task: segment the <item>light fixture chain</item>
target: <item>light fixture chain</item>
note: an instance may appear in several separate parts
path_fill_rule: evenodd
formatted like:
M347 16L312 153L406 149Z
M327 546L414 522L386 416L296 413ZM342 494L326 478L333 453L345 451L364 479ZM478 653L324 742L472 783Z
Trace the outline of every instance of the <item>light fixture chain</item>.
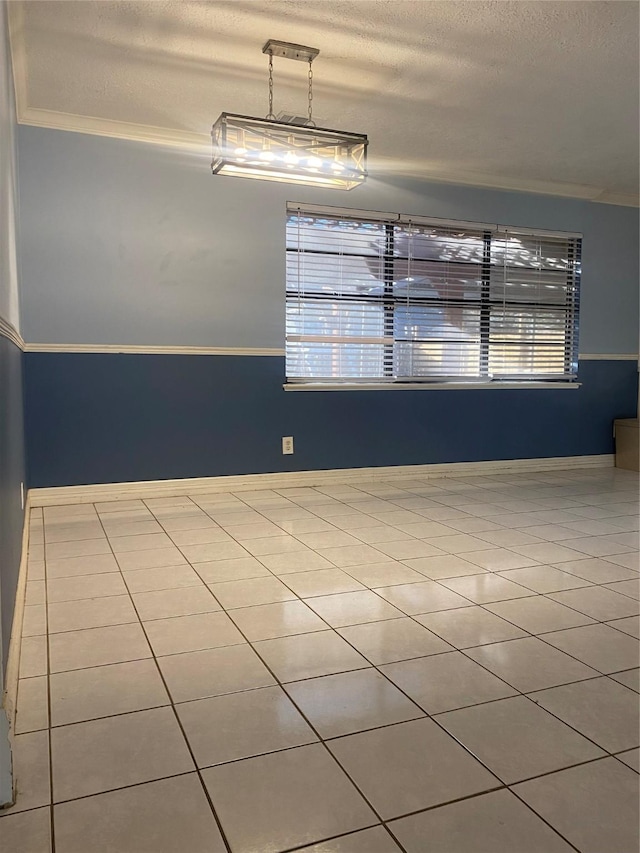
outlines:
M268 86L269 106L268 113L266 117L268 119L275 119L275 116L273 112L273 53L269 51L269 79Z
M308 65L309 65L308 76L308 124L312 126L315 125L312 118L313 96L313 78L312 61L310 58Z
M212 127L212 174L281 182L328 188L351 189L364 182L367 176L366 165L366 152L368 140L366 135L317 128L313 116L313 73L312 62L319 53L317 48L269 39L262 48L262 53L268 55L268 114L263 118L222 112ZM274 113L274 62L276 57L304 62L308 67L308 114L291 114L287 112ZM299 230L302 222L302 236L304 232L304 219L298 222Z

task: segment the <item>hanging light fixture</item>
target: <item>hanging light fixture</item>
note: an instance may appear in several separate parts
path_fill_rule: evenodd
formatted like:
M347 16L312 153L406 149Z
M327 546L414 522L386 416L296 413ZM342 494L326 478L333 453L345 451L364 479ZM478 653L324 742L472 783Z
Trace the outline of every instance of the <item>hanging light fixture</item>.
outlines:
M349 190L363 183L367 177L366 156L368 141L366 135L315 127L312 116L313 96L313 79L312 62L319 53L318 49L269 39L261 51L269 56L269 111L264 119L223 112L212 127L213 156L212 173L217 174ZM278 119L273 112L273 56L308 62L308 116L304 118L293 116Z

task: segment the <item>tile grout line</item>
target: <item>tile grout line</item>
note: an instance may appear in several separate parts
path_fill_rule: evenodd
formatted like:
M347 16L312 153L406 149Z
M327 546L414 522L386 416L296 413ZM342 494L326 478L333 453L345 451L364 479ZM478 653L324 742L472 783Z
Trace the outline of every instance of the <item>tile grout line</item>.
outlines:
M328 625L324 627L311 631L297 631L295 633L272 637L267 637L249 641L250 643L265 642L275 639L285 639L291 637L297 637L337 630ZM57 670L51 674L56 675L68 672L81 671L88 669L96 669L108 666L119 665L119 663L127 663L150 659L148 658L132 658L126 661L118 661L107 663L97 663L86 666L74 667L71 669ZM452 645L450 649L446 649L440 652L436 652L429 655L413 655L407 658L400 658L397 660L387 662L389 663L397 663L404 662L425 657L434 657L454 651L465 651L462 649L458 649ZM189 618L189 616L207 615L211 613L225 613L228 615L236 611L217 610L180 616L164 617L160 619L148 620L142 620L148 622L166 621L165 619ZM157 656L161 658L176 657L180 655L205 650L209 648L219 648L232 647L241 643L229 643L222 646L207 647L200 649L178 652L174 652ZM61 633L76 633L82 631L96 631L111 627L119 627L123 625L138 624L139 619L133 621L104 626L98 626L94 628L84 628ZM355 625L339 626L344 628L378 624L382 622L396 622L403 617L396 617L396 618L385 620L376 620L372 622L362 623ZM286 602L275 602L278 603L306 603L302 601L287 600ZM632 667L618 672L625 672L635 668ZM28 676L26 680L37 677L40 676ZM425 626L417 623L422 628L429 631ZM268 605L254 605L255 607L270 606ZM412 619L412 617L404 616L404 619ZM159 591L171 592L171 589ZM598 673L596 677L601 676L604 674ZM238 608L238 610L248 609L250 608ZM363 653L356 649L361 656ZM482 646L472 647L475 648L481 648ZM340 635L341 639L347 639ZM307 678L297 680L308 680ZM308 678L313 678L316 676L311 676Z
M438 724L442 731L443 730L445 734L451 737L469 754L477 761L485 767L491 775L495 775L490 769L490 768L481 761L478 756L475 756L464 744L459 741L445 728L434 718L435 717L424 710L419 704L415 703L413 699L409 695L405 693L405 691L396 684L390 680L386 674L380 670L378 666L374 664L373 667L374 671L375 671L383 677L384 677L387 682L393 687L401 692L412 704L416 704L417 707L426 712L426 719L431 719ZM289 697L290 701L292 701L298 710L307 721L308 723L320 738L322 743L326 744L325 740L320 735L312 725L310 721L307 719L302 710L296 703L294 698L287 692L285 687L285 691ZM343 772L345 772L348 777L358 790L368 803L368 798L364 797L364 794L356 784L347 771L346 768L343 767L330 750L329 751L331 756L336 760L338 764L341 768ZM393 725L401 725L401 723L394 723L389 725L381 726L376 726L371 729L360 730L354 734L360 733L363 731L369 731L376 730L380 728L385 728L389 727ZM347 639L342 637L333 626L330 626L331 630L333 630L337 635L343 639ZM347 737L355 733L348 733L340 737ZM560 835L560 833L552 827L553 831ZM352 646L356 652L360 653L358 649ZM332 740L339 739L339 737L329 739L327 740ZM502 787L508 787L505 782ZM519 694L525 696L519 690L518 692ZM253 650L259 654L258 649ZM424 717L420 718L420 717L416 719L424 719ZM494 673L490 674L496 677ZM473 705L466 707L475 707ZM586 763L588 762L582 762L579 764ZM548 774L540 774L543 775L550 775ZM386 827L386 824L383 820L383 822ZM346 641L351 645L348 640ZM549 771L552 772L558 772L556 771ZM284 582L286 585L286 579ZM513 685L507 685L511 687ZM476 705L479 703L473 703ZM373 805L370 802L369 805ZM495 701L500 701L498 700L492 700ZM463 799L468 799L466 798L460 798ZM441 805L446 805L444 804L438 804ZM476 663L478 662L473 661ZM283 684L282 682L279 683ZM576 733L580 734L579 732ZM598 757L601 758L602 756ZM266 666L266 661L265 664ZM271 673L274 674L276 673ZM310 680L312 679L307 679ZM503 679L498 679L501 680ZM480 703L483 704L485 703ZM545 710L547 709L542 709ZM562 722L564 721L559 721ZM564 769L566 768L561 768ZM495 777L498 778L500 777Z
M318 737L319 741L318 742L324 746L326 752L332 760L340 769L351 782L360 795L372 810L374 814L378 817L381 823L386 827L386 822L382 820L381 816L373 806L373 805L368 799L360 788L355 782L346 769L340 763L336 757L331 751L328 746L324 738L320 734L312 723L307 717L302 710L295 701L295 700L286 690L283 686L284 683L277 677L275 673L264 659L260 654L259 650L255 648L253 644L249 641L244 633L238 626L236 626L248 644L250 648L252 648L255 654L257 654L263 664L267 669L270 673L274 679L276 683L285 694L289 700L293 704L314 733ZM413 704L417 704L408 696L399 688L395 685L388 679L384 673L381 673L379 669L375 666L373 666L374 671L378 672L386 681L405 695L408 700ZM175 709L175 705L167 686L167 690L171 699L178 722L182 730L182 727ZM339 637L343 639L332 626L329 626L330 630ZM462 744L460 744L466 752L470 754L474 758L478 759ZM451 736L438 722L437 724L445 733L447 735ZM480 763L484 765L490 774L496 778L486 765L481 762ZM188 737L187 739L186 734L183 729L183 735L188 744ZM195 762L195 757L191 754L197 769L197 762ZM154 654L152 646L151 648L152 654L156 655ZM417 708L421 710L419 705L416 705ZM189 744L189 749L191 753L191 748ZM431 717L427 714L427 718ZM498 787L505 787L502 785ZM360 654L356 649L355 651ZM240 760L245 760L243 759L237 759ZM420 717L417 719L421 719ZM144 631L144 625L143 628ZM213 809L213 803L212 806Z
M550 715L554 717L555 717L560 723L566 725L578 734L579 736L584 737L585 737L586 740L588 740L593 743L597 748L601 749L601 747L590 739L584 735L576 729L575 729L564 721L557 717L553 714ZM374 665L374 667L383 677L387 678L386 674L381 672L377 666L378 665ZM526 694L521 691L518 690L518 694L527 698L529 698ZM395 689L401 689L393 682L389 680L391 679L387 679L392 685L393 686L397 688ZM478 664L478 662L473 660L473 659L466 655L465 656L466 658L477 664ZM409 700L413 702L413 700L406 694L404 694L404 691L401 691ZM499 677L497 676L489 670L485 670L495 677ZM607 753L606 754L610 756L612 754L607 750L603 750ZM538 635L534 635L529 632L526 632L531 636L536 636ZM344 567L346 570L347 575L348 573L348 567ZM462 706L465 707L472 707L474 706L473 704L469 706ZM285 574L285 580L282 582L286 584L286 576ZM457 649L457 651L461 651L463 655L464 653L464 651ZM432 715L428 714L428 711L427 713L430 718L433 718ZM513 685L507 685L511 687L517 690L517 688L514 688L513 687ZM536 595L540 596L542 594L536 593ZM515 626L517 627L521 630L524 630L519 627L519 626ZM337 631L335 631L331 625L330 627L337 633ZM342 637L342 635L338 634L339 637ZM548 709L541 709L546 711ZM444 731L448 733L449 734L446 729ZM375 594L375 590L370 590L373 591ZM526 589L528 588L524 587L522 588ZM292 591L295 595L295 593L292 589ZM486 611L490 613L492 612L490 611ZM502 679L498 679L502 681L504 680ZM507 682L503 682L507 684L509 683ZM473 703L476 705L479 703ZM495 701L500 701L498 700L492 700ZM476 604L476 602L472 602L475 604ZM583 614L581 615L585 615L587 614ZM416 624L420 624L422 623L418 623ZM347 638L343 638L341 639L345 639ZM538 704L534 702L534 704ZM479 704L483 704L485 703L481 703ZM378 728L380 727L376 727L374 728ZM354 650L358 651L357 649ZM486 669L485 667L482 668ZM465 745L460 744L463 746ZM387 601L384 599L383 599L383 600ZM347 642L349 642L348 639ZM418 707L420 707L419 704ZM474 757L478 758L475 756L474 756ZM295 538L295 533L294 536ZM310 549L313 550L315 549ZM509 550L511 549L506 549ZM518 552L513 552L516 553ZM578 612L580 611L575 611ZM591 617L586 617L589 618ZM507 621L509 620L504 620ZM482 666L481 663L480 665ZM598 676L593 676L596 677ZM537 706L540 707L539 705ZM237 539L236 541L238 541ZM304 542L303 544L305 544ZM338 568L340 568L339 566ZM419 613L418 615L420 615ZM495 615L494 613L493 615ZM414 621L416 621L415 619ZM423 627L425 627L424 625ZM589 680L591 680L590 678ZM542 687L541 689L543 689ZM423 708L422 710L424 710ZM549 711L548 713L550 713ZM471 754L473 754L472 752ZM487 769L489 769L488 767ZM596 671L597 673L597 670ZM466 747L465 748L466 750Z
M558 685L552 685L548 687L536 688L533 690L527 691L523 691L498 676L481 663L465 654L466 651L472 648L481 648L485 645L492 645L490 644L482 644L478 646L472 647L459 648L452 643L448 643L451 645L451 650L446 650L429 655L422 655L412 658L405 658L397 661L387 662L390 663L401 663L413 660L418 660L425 657L437 657L444 654L450 654L456 652L463 654L469 660L474 664L479 666L487 672L493 677L501 681L513 690L516 690L518 695L525 697L530 698L528 694L549 689L554 689L557 687L580 683L584 681L590 681L609 676L605 673L602 673L595 670L596 674L584 679L579 679L569 682L563 682ZM319 633L323 633L327 630L330 630L337 634L340 638L344 640L360 655L362 655L358 648L354 646L349 640L341 635L338 630L325 621L320 615L319 618L325 622L326 628L318 631L302 632L300 634L286 635L283 637L272 638L275 639L283 639L289 636L305 636L306 634ZM497 701L502 701L502 699L510 697L500 697L502 698L488 700L478 703L471 703L468 705L464 705L455 707L442 712L436 712L436 714L447 713L451 711L460 710L482 704L488 704ZM368 661L372 667L378 671L389 680L392 685L403 692L401 688L388 678L385 673L380 671L379 667L386 664L381 665ZM251 609L249 608L234 608L230 611L224 608L220 611L213 611L216 612L223 612L233 620L232 614L234 610ZM249 645L253 648L253 644L256 642L261 642L261 640L248 640L242 630L236 624L236 626ZM316 678L327 677L325 676L309 676L305 678L295 680L296 683L313 680ZM398 618L403 618L401 617L397 617L387 620L373 620L372 622L364 623L357 623L360 624L376 624L387 621L391 622ZM404 616L404 618L409 618L425 630L431 633L430 630L414 619L410 616ZM160 657L172 657L176 655L185 654L189 652L175 652L168 655L163 655ZM162 621L162 619L148 620L143 620L138 616L139 623L142 623L144 630L144 622L151 621ZM528 636L520 638L514 638L517 639L526 639L537 638L538 635L529 634ZM109 716L118 716L135 712L123 712L120 714L106 715ZM419 705L418 705L428 716L434 716ZM578 734L590 740L587 736L577 730L574 729ZM295 600L306 605L306 601L298 598ZM359 670L344 670L342 672L355 672ZM411 702L416 702L407 694L405 694ZM200 701L198 700L186 700L186 702L176 704L185 704L190 701ZM572 726L561 719L560 721L572 728ZM294 682L281 682L277 679L280 684L294 683ZM191 615L205 615L204 613L202 614L186 614L187 617ZM165 618L186 618L178 616L179 617L162 617ZM375 726L372 728L381 728L387 726ZM156 655L152 648L152 653L155 659ZM104 666L115 665L113 664L101 664ZM69 723L61 725L70 725L75 723ZM255 606L269 606L267 605L252 605ZM445 642L450 642L442 638L440 638ZM598 743L594 744L602 749ZM611 754L608 750L604 750L609 754ZM501 641L502 642L509 642L509 640ZM134 607L135 609L135 602L132 602ZM547 712L552 714L552 716L556 716L551 712ZM102 717L92 719L102 719ZM345 627L354 627L352 626L342 626ZM244 691L234 691L237 692L246 692ZM163 706L154 706L158 708ZM445 611L436 611L439 612L447 612ZM88 631L92 629L84 629ZM219 647L211 647L215 649ZM368 660L366 656L364 660ZM260 688L252 688L256 690ZM136 624L134 623L126 623L129 624ZM239 645L237 644L229 644L232 645ZM79 671L77 670L69 670L72 671Z
M376 671L386 679L390 684L401 692L408 699L426 713L426 719L430 719L437 724L442 731L456 742L460 746L473 758L481 764L488 772L502 783L498 789L491 789L491 791L484 791L479 794L488 793L494 790L506 789L511 791L511 785L523 782L552 775L563 770L570 769L573 767L580 766L602 760L606 757L615 757L607 751L603 750L607 754L604 756L598 756L594 759L590 759L565 767L558 768L520 780L516 783L506 783L478 756L465 744L461 741L451 732L443 726L437 718L438 714L431 714L422 706L408 694L398 685L389 678L386 673L381 671L376 664L374 667ZM491 700L481 703L475 703L471 705L456 709L450 709L450 711L440 712L442 714L457 710L463 710L464 708L477 707L480 705L491 704L492 702L503 701L510 698L519 698L517 696L513 697L504 697L500 699ZM570 843L561 833L540 815L538 815L532 807L525 803L530 810L544 821L551 829L568 843ZM562 723L575 731L578 735L583 737L593 743L597 748L602 749L599 745L592 741L583 734L558 718L557 719ZM402 725L402 722L398 723L394 723L384 726L379 726L372 729L366 729L363 731L374 731L380 728L388 728L397 725ZM416 810L415 814L430 810L437 807L446 805L449 803L440 803L426 809ZM360 734L363 730L356 732L329 739L332 740L337 740L342 738L351 736L351 734ZM519 691L518 694L523 698L530 698ZM455 801L462 801L470 797L462 797ZM404 815L391 819L394 820L408 815ZM345 767L341 768L346 772ZM494 673L489 673L496 677ZM456 651L462 651L457 648ZM548 709L541 709L546 711ZM572 847L576 848L571 844ZM511 687L512 685L507 685Z
M46 668L47 700L48 727L47 732L49 775L49 791L50 803L49 807L50 819L50 836L51 853L56 853L54 802L53 761L52 724L51 683L50 681L51 669L50 649L49 598L47 561L46 555L47 530L43 511L43 565L45 584L46 632Z
M274 577L278 577L279 580L286 585L286 581L282 581L282 580L280 577L276 576ZM223 612L225 612L228 616L229 614L226 608L223 608ZM337 634L337 630L330 626L330 630L332 630ZM251 506L250 508L255 511L259 512L259 510L256 510L255 507ZM470 602L471 605L481 606L483 605L476 605L476 603L474 602ZM241 542L239 542L239 540L234 540L237 542L243 547ZM141 623L144 631L144 622L143 624L141 619L140 621ZM152 648L152 654L154 657L155 660L155 654ZM266 567L269 572L273 575L273 572ZM372 667L377 671L379 671L376 666ZM322 520L327 521L327 523L331 524L332 523L326 520L328 519L324 519ZM250 647L254 648L252 643L249 643ZM298 598L297 596L295 600L300 600L299 596ZM398 689L396 684L393 686L397 689ZM342 636L338 634L338 636L342 638L343 639L346 639L341 637ZM205 583L204 585L208 587L209 586ZM302 600L304 601L302 602L306 604L306 601ZM403 616L408 616L405 614L403 614ZM421 626L423 627L427 630L425 626ZM456 649L456 650L461 651L463 650ZM131 597L131 593L129 592L130 597ZM309 549L313 551L315 549ZM335 567L339 569L341 568L339 567ZM495 676L495 674L493 673L491 674ZM454 649L457 647L453 646ZM348 570L346 572L348 575ZM538 593L537 595L542 595ZM409 616L408 618L413 618ZM277 682L280 684L281 684L279 681ZM530 635L533 636L537 636L535 635ZM171 700L172 702L173 705L173 700ZM211 519L214 520L215 523L215 519ZM258 561L260 561L258 557ZM372 590L370 591L374 591L374 592L376 591ZM137 613L137 609L136 607L136 611ZM596 624L600 624L602 623L598 623ZM619 633L623 633L625 632L621 632ZM271 521L270 519L267 520ZM385 557L387 556L385 555L384 555ZM388 556L387 559L389 559ZM198 571L196 570L195 570L196 572ZM449 734L448 731L447 734ZM369 543L364 543L367 544ZM250 555L253 556L255 555ZM125 583L126 585L126 580ZM135 603L134 606L135 608ZM487 611L490 612L492 611ZM507 621L509 620L504 620ZM596 677L598 676L593 676ZM556 772L558 771L553 771ZM249 504L248 506L250 506ZM383 553L382 551L381 553ZM257 606L259 606L258 604ZM169 618L171 618L170 616ZM321 616L320 618L322 618ZM147 621L149 621L148 619ZM416 621L415 619L414 621ZM420 624L419 622L418 624ZM570 630L569 628L568 630ZM475 663L477 663L476 661ZM482 704L484 704L483 702ZM465 797L464 799L466 799ZM295 536L294 537L295 539ZM193 566L192 567L193 569ZM127 588L128 590L128 587ZM526 587L525 588L526 590ZM211 590L210 591L211 593ZM145 633L146 635L146 632ZM255 649L254 650L255 652ZM157 661L156 662L157 664ZM170 697L170 694L169 695Z
M512 795L516 797L530 812L543 822L577 853L584 853L564 835L550 823L550 821L541 814L536 811L529 803L522 798L518 792L514 791L512 787L507 788ZM566 770L571 768L562 768Z
M243 502L245 506L249 507L249 511L254 512L263 516L267 522L279 526L278 522L270 519L266 516L258 509L256 509L250 505ZM194 503L194 506L198 507L198 512L201 512L206 515L209 515L209 517L218 527L222 527L216 520L211 517L207 511L202 509L199 505ZM163 519L155 517L155 523L163 527L162 523ZM418 541L424 541L424 537L420 538L421 537L415 537L411 534L405 534L413 538L418 539ZM595 559L590 555L585 553L582 559ZM333 497L334 502L343 503L347 507L351 507L351 504L345 504L337 499ZM549 541L543 543L541 540L540 544L547 544L552 545L556 543ZM171 532L180 532L178 531L172 531L170 532L165 530L165 534L171 536ZM355 510L362 514L366 514L370 515L370 513L365 513L360 510ZM629 548L629 552L633 552L634 549L630 546L626 546ZM512 514L518 514L516 513L510 513L507 509L505 511L507 515ZM482 531L478 534L477 534L479 538L482 538ZM175 504L176 507L180 506L184 506L184 504ZM153 514L153 511L147 508L146 512L147 511ZM313 510L304 510L313 514ZM385 522L379 522L379 524L387 525ZM298 506L294 502L290 502L294 506ZM327 519L322 519L320 516L320 520L326 521L328 523ZM296 534L287 534L291 536L296 536ZM407 512L411 512L411 510L402 510ZM513 551L520 556L518 551ZM604 535L615 535L613 534L601 534ZM460 535L470 535L468 534L457 534ZM437 537L426 537L429 538L439 538ZM512 550L510 546L507 550ZM236 539L237 543L238 542L242 541ZM251 524L251 522L246 522L247 524ZM375 545L371 545L370 547L375 547ZM502 546L495 546L495 544L493 548ZM304 509L304 507L300 506L301 509ZM108 515L110 513L102 513ZM341 528L337 528L343 532ZM370 517L375 518L375 515ZM577 538L584 538L579 536ZM391 500L390 503L394 503ZM507 528L508 531L511 528ZM143 533L138 535L144 535ZM114 538L120 538L119 536ZM288 499L285 500L289 502ZM188 527L184 529L189 529ZM193 529L198 529L197 527ZM566 540L567 542L571 540ZM364 544L369 544L368 542ZM486 550L491 550L490 548ZM310 546L306 546L307 548ZM357 508L357 502L356 505ZM562 540L560 541L566 541ZM306 544L307 543L301 543ZM316 505L318 504L313 504ZM359 529L361 528L356 528ZM583 534L586 535L588 534ZM492 544L494 543L489 543ZM466 552L461 552L464 553Z
M350 777L339 764L326 745L318 732L311 722L301 710L284 688L281 682L268 664L249 640L239 626L235 626L247 644L253 651L261 661L274 680L275 684L273 685L280 688L280 689L300 714L307 724L312 732L316 735L318 744L323 746L326 752L329 756L340 768L351 782L362 797L364 801L371 809L373 813L379 820L381 822L380 816ZM165 686L169 695L175 715L184 737L187 743L202 784L215 816L215 809L213 803L200 772L200 769L196 760L192 752L191 747L176 710L175 705L180 703L175 703L166 683ZM283 750L279 750L275 752L287 751L298 747L290 747ZM231 848L228 843L225 835L222 835L228 847L231 852ZM219 827L222 833L222 827L216 815L216 820L220 825ZM151 646L151 650L155 659L155 654ZM238 761L243 760L249 760L247 759L238 759ZM249 758L258 757L256 756L250 756ZM216 766L225 766L223 765L213 765ZM275 754L273 753L264 753L267 754Z
M531 592L531 597L535 596L540 597L546 597L546 594L542 593L538 593L535 591L528 590L526 591ZM282 580L282 576L275 576L277 580L280 580L280 582L286 585L286 580ZM337 569L345 572L347 575L348 573L349 568L353 568L351 567L345 567L345 569ZM472 605L484 607L484 604L479 604L476 602L471 602ZM527 631L524 629L520 628L520 626L515 626L517 627L521 630L525 630L527 634L531 634L531 632ZM369 591L371 591L375 593L378 591L369 587ZM271 575L273 575L273 572L267 568L265 569L270 572ZM587 618L592 618L585 614L580 614L583 615ZM206 584L210 589L211 585L212 584ZM327 593L327 595L331 595L333 593ZM553 601L553 599L548 599L547 597L547 600L549 600ZM560 605L565 607L568 605L564 605ZM570 609L574 610L574 608L567 608ZM492 613L492 610L487 612ZM194 569L196 572L197 574L197 569ZM363 587L363 592L365 588L367 587ZM239 608L232 608L235 609L241 609ZM561 629L554 629L557 630L563 630ZM445 587L446 590L449 587ZM335 593L338 594L343 594L341 593ZM258 605L253 605L255 606L260 606ZM533 634L532 634L534 636L538 636ZM202 580L202 577L199 578ZM574 611L577 612L581 612L579 611ZM498 617L501 618L505 618L503 617ZM300 573L296 573L294 574L298 574ZM284 577L286 578L286 574ZM315 597L317 596L313 596L311 597ZM504 600L508 600L510 599L506 599ZM506 620L504 621L508 621L510 620ZM622 632L620 633L624 633L626 632ZM251 606L253 606L252 605L248 605ZM433 581L436 582L438 581Z
M149 648L157 672L166 692L174 718L183 738L184 743L189 754L199 781L226 850L231 853L231 847L200 771L191 746L176 710L172 695L169 690L143 622L140 616L134 600L124 575L120 569L121 574L132 605L136 613L142 631Z
M534 591L528 590L525 586L525 590L526 588L528 592L531 592L531 597L535 596L540 597L546 597L546 594L542 593L538 593ZM525 629L520 628L520 626L515 626L520 630L525 630L526 633L531 636L540 636L538 635L533 634ZM275 576L277 580L278 580L285 585L287 585L286 580L282 580L282 576ZM479 604L470 600L471 601L471 605L476 606L480 606L484 608L484 604ZM346 574L348 574L348 569L352 567L345 567L345 569L342 569L338 568L338 570L345 571ZM372 590L369 586L368 590L374 592L374 594L377 594L377 590L373 589ZM269 574L273 575L273 573L268 567L264 567L271 573ZM589 617L585 614L580 614L583 615L587 618L592 618L590 617ZM210 589L211 584L206 584L209 589ZM368 588L364 587L363 586L363 591ZM306 599L303 599L303 602L306 603ZM261 606L259 605L248 605L251 606ZM327 595L331 595L333 593L327 593ZM231 608L234 609L242 609L240 608ZM382 599L386 602L388 600L384 599ZM342 593L334 593L337 594L344 594ZM492 613L492 610L487 612ZM197 574L197 569L194 569L196 572ZM291 591L295 594L296 594L293 590ZM557 630L563 630L561 629L554 629ZM445 587L446 590L449 587ZM409 618L413 618L410 615ZM504 617L500 617L498 618L503 618L504 620ZM424 615L422 614L416 614L419 615ZM560 605L563 606L567 606L565 605ZM579 611L574 611L577 612L581 612ZM286 574L284 577L286 578ZM432 579L428 579L426 580L430 580ZM317 596L313 596L311 597L315 597ZM570 608L568 609L572 609L574 608ZM504 621L508 621L510 620L506 620ZM513 624L515 623L511 623L509 624ZM620 633L624 633L626 632L622 632ZM444 584L441 585L444 586ZM224 609L227 610L227 608ZM242 543L237 543L240 544ZM298 574L300 573L295 573ZM436 582L438 581L433 581ZM505 599L508 600L510 599ZM551 599L546 599L549 600ZM407 615L409 614L404 614ZM378 620L373 620L376 621ZM417 623L420 624L422 623ZM595 623L590 623L593 624Z
M514 782L508 783L503 782L496 776L496 780L501 783L490 789L485 790L453 799L442 803L437 803L428 807L401 814L392 818L387 819L387 822L395 821L405 817L428 811L434 810L443 806L480 797L488 793L493 793L500 790L511 790L512 786L516 786L523 783L552 776L567 770L574 769L599 762L610 758L619 760L619 755L635 750L637 747L623 750L615 754L597 757L563 767L556 770L547 771L543 773L521 779ZM117 791L122 791L131 788L135 788L165 780L189 776L199 771L196 769L170 774L149 780L145 780L93 793L85 794L59 801L54 805L60 805L74 802L78 800L83 800L88 799ZM223 767L256 758L261 758L271 755L275 755L301 748L301 746L292 746L264 753L260 753L254 756L250 756L216 764L201 768L203 770L214 769L217 767ZM7 813L7 818L11 816L39 810L43 808L49 808L49 805L39 806L35 806L16 812ZM322 741L317 741L302 745L303 747L317 745L322 745ZM404 724L400 722L380 727L378 728L388 728ZM621 763L637 775L637 771L622 762ZM351 735L344 735L339 738L333 738L330 740L337 740ZM368 729L361 733L367 733L377 729ZM348 776L341 766L340 764L340 768ZM405 722L412 722L415 720L409 720ZM353 734L359 734L362 732L356 732Z

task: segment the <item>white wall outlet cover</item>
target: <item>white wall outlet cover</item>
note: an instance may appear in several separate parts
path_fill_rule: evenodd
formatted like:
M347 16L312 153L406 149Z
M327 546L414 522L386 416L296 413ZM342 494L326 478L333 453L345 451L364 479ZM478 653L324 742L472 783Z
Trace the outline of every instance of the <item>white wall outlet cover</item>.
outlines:
M286 437L282 437L282 451L283 455L289 455L294 453L294 441L293 436L288 436Z

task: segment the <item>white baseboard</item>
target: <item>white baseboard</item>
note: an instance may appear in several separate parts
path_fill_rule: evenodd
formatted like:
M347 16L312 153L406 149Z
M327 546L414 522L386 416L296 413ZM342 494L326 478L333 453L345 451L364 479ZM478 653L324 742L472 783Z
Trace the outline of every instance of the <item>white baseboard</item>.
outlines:
M0 773L0 808L13 802L14 783L11 764L11 743L15 727L22 631L26 591L29 540L30 502L28 494L24 514L21 559L19 569L10 642L6 669L4 675L4 688L0 710Z
M614 454L601 455L507 460L344 469L318 470L223 476L213 477L42 488L34 488L29 491L30 505L33 507L167 496L262 489L273 489L367 480L386 480L411 477L436 478L499 473L537 472L585 468L604 468L614 466Z
M10 727L8 716L4 708L0 708L0 809L13 803L14 799L14 791L12 767L12 758L9 733Z

